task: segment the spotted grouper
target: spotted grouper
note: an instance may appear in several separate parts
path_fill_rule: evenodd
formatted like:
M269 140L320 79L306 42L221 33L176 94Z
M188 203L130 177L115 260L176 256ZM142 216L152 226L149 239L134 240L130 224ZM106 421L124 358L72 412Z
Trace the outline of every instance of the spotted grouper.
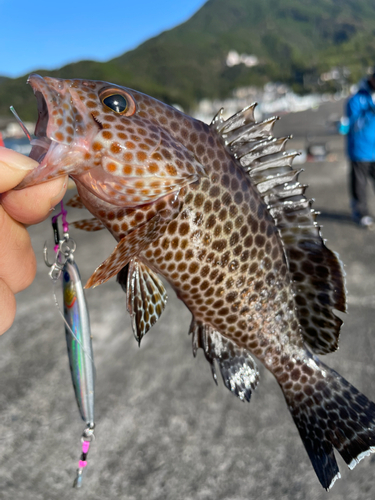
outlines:
M276 117L256 123L253 104L224 121L221 110L209 126L140 92L101 81L67 80L31 75L29 81L37 98L39 115L31 155L40 165L22 181L18 188L34 185L68 173L75 182L79 193L72 204L85 206L93 215L93 219L77 222L75 226L91 231L106 227L118 242L113 252L93 273L85 287L96 286L115 276L125 292L135 338L139 341L163 313L168 298L159 274L168 281L192 313L191 333L194 355L202 347L216 382L218 369L227 388L242 400L248 401L259 380L255 357L274 375L281 389L315 471L323 487L329 489L340 475L334 452L335 447L351 469L364 457L375 451L375 405L337 373L321 362L316 355L336 351L342 321L333 313L334 308L345 313L346 302L343 272L338 256L325 246L309 200L304 195L306 186L300 184L297 173L291 166L296 153L285 152L286 138L273 138L271 134Z

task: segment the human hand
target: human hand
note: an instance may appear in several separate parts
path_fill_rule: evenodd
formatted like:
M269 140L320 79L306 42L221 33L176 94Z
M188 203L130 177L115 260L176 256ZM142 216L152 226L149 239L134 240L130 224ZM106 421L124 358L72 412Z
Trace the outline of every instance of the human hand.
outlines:
M67 176L59 178L42 184L17 191L12 190L38 163L30 158L0 146L0 300L0 335L9 329L14 320L16 309L15 294L29 286L35 277L36 269L36 261L34 252L32 248L30 238L24 224L28 225L40 222L48 216L52 207L61 201L65 193L67 185Z

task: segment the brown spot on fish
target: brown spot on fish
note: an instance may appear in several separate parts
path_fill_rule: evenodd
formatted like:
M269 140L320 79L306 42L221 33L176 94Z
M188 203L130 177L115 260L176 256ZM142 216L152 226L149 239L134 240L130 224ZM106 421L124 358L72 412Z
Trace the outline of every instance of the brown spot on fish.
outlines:
M107 170L112 173L116 171L117 169L117 168L116 164L112 163L108 163L107 166ZM120 188L121 190L121 185Z
M56 132L55 135L55 137L58 141L63 142L65 137L64 138L64 134L61 132Z
M110 151L115 154L119 154L122 150L120 143L114 142L110 145Z

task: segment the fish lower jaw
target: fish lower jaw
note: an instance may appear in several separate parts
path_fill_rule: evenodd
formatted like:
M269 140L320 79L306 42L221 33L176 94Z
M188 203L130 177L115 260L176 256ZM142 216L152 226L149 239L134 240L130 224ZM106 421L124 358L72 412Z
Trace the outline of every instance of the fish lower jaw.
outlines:
M74 172L79 172L83 164L83 156L82 151L74 151L68 146L52 141L47 152L42 154L40 163L35 169L30 172L16 188L17 189L21 189L42 183L65 175L69 175ZM37 145L33 147L41 148L42 146Z

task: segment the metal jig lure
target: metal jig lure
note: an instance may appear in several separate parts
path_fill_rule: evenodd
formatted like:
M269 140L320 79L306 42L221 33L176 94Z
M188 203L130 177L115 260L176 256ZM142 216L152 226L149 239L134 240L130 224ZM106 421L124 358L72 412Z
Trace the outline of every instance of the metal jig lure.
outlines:
M91 442L94 437L94 391L95 373L89 315L79 271L74 259L75 243L69 236L69 227L65 217L67 213L61 201L61 212L52 218L55 246L55 258L53 263L49 263L46 243L44 247L44 259L47 266L51 268L49 273L54 285L61 277L63 293L63 314L60 309L55 292L54 291L55 302L64 320L69 361L73 385L78 406L82 419L87 423L81 439L82 445L82 452L73 486L79 488L82 484L82 476L87 463L87 456ZM58 219L61 215L63 230L63 239L59 236Z

